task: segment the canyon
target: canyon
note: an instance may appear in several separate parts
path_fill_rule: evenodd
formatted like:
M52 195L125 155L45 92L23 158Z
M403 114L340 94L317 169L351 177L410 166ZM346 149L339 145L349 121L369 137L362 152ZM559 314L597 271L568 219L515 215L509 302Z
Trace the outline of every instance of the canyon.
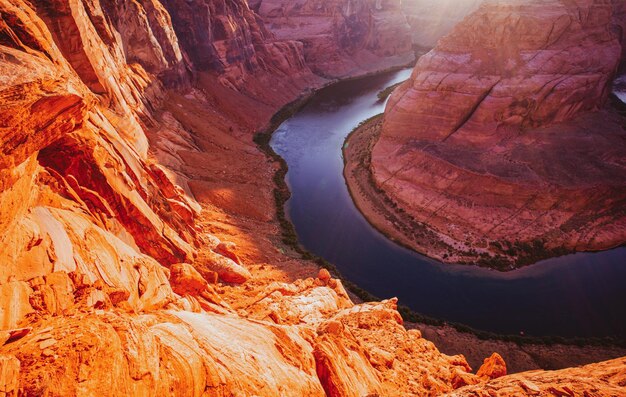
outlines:
M403 322L396 299L365 303L348 292L339 278L299 254L283 238L275 203L275 175L280 165L262 152L254 141L255 133L268 127L278 109L334 79L351 77L402 65L412 60L410 29L400 13L400 1L329 2L326 10L302 1L303 16L281 8L275 2L232 0L108 0L48 1L0 0L0 295L0 396L178 395L249 396L488 395L500 393L617 395L624 389L626 362L613 350L613 360L577 368L507 375L506 361L491 348L502 343L473 342L487 345L472 358L475 373L461 354L445 354L423 336L436 332ZM333 20L320 34L319 42L289 31L288 16L303 24ZM409 82L392 95L392 103L400 100ZM333 49L340 49L340 58L326 59ZM606 55L620 48L607 44Z
M410 79L392 93L383 118L366 127L360 153L355 148L353 156L367 165L370 171L353 191L375 199L357 198L374 225L401 243L442 261L454 263L473 263L505 270L533 263L545 258L571 252L610 249L626 242L626 228L624 163L623 114L618 105L609 99L610 88L620 61L623 11L621 3L585 1L574 4L557 1L487 2L438 42L434 50L420 58Z
M278 39L296 40L302 42L304 55L307 63L316 74L330 78L343 78L365 73L383 70L390 67L412 63L416 59L412 50L411 28L403 11L401 0L367 0L363 1L337 0L326 1L300 0L286 3L282 1L270 0L254 1L252 5Z

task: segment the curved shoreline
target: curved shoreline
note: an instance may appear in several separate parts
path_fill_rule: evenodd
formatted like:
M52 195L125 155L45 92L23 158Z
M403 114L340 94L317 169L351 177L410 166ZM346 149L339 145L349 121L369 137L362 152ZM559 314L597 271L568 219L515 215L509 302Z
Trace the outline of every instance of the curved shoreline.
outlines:
M394 205L386 194L374 184L371 169L371 151L381 131L383 114L379 114L363 122L350 133L346 138L342 149L344 165L343 173L346 185L354 204L370 225L390 240L399 245L433 259L444 262L446 258L444 258L424 245L418 245L406 234L411 233L415 235L419 233L421 237L425 237L436 243L434 233L424 226L402 216L402 210ZM444 248L449 248L448 244Z
M464 257L462 252L456 249L434 230L414 219L405 213L403 209L395 204L384 191L376 186L371 170L371 152L381 132L383 113L362 122L347 136L342 149L344 164L343 176L350 195L355 206L370 225L391 241L407 249L443 263L474 265L500 271L512 271L518 267L504 268L498 267L486 262L472 263L467 261L473 258Z
M304 107L317 92L326 87L348 80L354 80L366 77L390 72L402 69L402 67L396 67L388 70L331 82L320 87L308 91L276 112L267 126L256 133L254 137L254 141L262 152L272 159L277 162L278 166L273 178L275 186L274 195L276 203L277 215L281 227L283 243L294 251L301 259L313 261L319 266L330 271L334 277L340 279L348 291L363 301L379 301L379 298L343 277L335 265L305 249L300 243L294 227L287 215L285 209L285 204L290 197L291 193L285 178L288 168L286 161L274 151L270 144L271 137L278 127L286 120ZM529 336L502 334L476 329L464 324L451 322L423 315L414 311L407 306L399 305L398 310L406 321L424 326L442 329L447 328L463 334L471 335L478 341L491 341L495 343L513 343L517 345L547 345L580 346L626 346L623 341L609 337L579 337L569 338L557 336ZM369 121L365 120L361 125Z
M504 272L511 271L545 260L579 252L597 252L606 251L624 246L623 244L600 250L570 250L561 247L547 248L542 244L538 246L516 242L500 241L492 241L491 245L508 247L513 252L509 254L500 252L493 256L471 250L457 248L466 248L465 243L457 241L414 219L392 200L388 196L385 191L379 188L374 181L371 169L371 152L382 128L382 113L363 122L347 136L342 149L344 164L343 175L350 195L355 205L369 224L390 240L403 247L443 263L457 264L482 267Z

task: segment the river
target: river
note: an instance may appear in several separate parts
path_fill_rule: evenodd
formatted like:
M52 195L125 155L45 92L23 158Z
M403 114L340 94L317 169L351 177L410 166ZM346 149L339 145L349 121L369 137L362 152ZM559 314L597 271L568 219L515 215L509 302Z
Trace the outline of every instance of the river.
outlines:
M408 69L357 80L342 82L321 90L299 111L283 123L274 133L271 143L273 148L288 164L287 182L293 195L286 205L286 210L296 229L301 244L307 249L336 265L344 277L381 298L398 297L401 303L417 312L447 321L462 323L478 329L505 334L554 335L569 337L615 336L626 340L626 247L598 253L581 253L546 260L518 270L504 273L472 266L443 264L397 245L381 234L368 223L352 202L343 175L342 146L347 135L362 121L384 111L384 103L378 100L377 93L386 87L409 78L410 73Z

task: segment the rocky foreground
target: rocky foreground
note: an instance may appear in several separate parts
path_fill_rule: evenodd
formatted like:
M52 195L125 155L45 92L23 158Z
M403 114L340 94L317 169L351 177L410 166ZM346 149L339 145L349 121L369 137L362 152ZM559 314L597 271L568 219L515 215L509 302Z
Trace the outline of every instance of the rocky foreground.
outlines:
M443 354L417 330L407 330L393 300L354 304L338 279L299 257L282 243L274 206L272 178L276 167L252 142L252 133L264 125L280 106L327 81L311 70L301 41L278 39L244 1L174 0L30 1L0 0L0 299L0 396L180 395L185 396L289 396L440 395L520 391L530 394L618 395L623 390L625 365L623 358L578 369L506 375L506 363L495 353L473 374L464 356Z
M610 249L626 242L626 152L623 111L607 102L622 53L623 2L585 0L574 2L552 1L509 1L487 2L462 22L429 53L420 58L410 79L392 94L385 112L382 129L373 146L370 167L374 186L401 219L399 228L384 220L377 223L381 229L395 228L394 236L407 245L443 261L474 263L506 270L567 252Z

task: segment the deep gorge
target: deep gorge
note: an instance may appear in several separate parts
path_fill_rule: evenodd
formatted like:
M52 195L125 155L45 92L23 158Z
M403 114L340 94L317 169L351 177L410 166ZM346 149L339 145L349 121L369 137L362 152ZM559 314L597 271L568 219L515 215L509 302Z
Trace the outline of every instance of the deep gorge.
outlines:
M564 393L619 395L623 390L626 351L617 345L526 344L481 338L446 327L404 321L392 292L376 291L384 300L364 302L344 288L344 282L285 239L275 198L278 161L262 152L254 138L284 106L333 82L363 76L375 83L379 72L404 66L425 52L479 5L474 1L450 11L450 4L429 1L369 0L299 0L290 4L269 0L51 0L0 0L0 323L0 396L178 395L185 396L401 396L553 394ZM600 37L614 49L624 25L624 9L620 1L582 0L578 3L549 1L558 11L597 27ZM371 290L375 288L340 263L345 277ZM529 19L540 2L527 0ZM306 248L313 249L293 218ZM430 35L415 34L428 25ZM502 0L514 8L518 0ZM333 148L340 150L343 136Z

